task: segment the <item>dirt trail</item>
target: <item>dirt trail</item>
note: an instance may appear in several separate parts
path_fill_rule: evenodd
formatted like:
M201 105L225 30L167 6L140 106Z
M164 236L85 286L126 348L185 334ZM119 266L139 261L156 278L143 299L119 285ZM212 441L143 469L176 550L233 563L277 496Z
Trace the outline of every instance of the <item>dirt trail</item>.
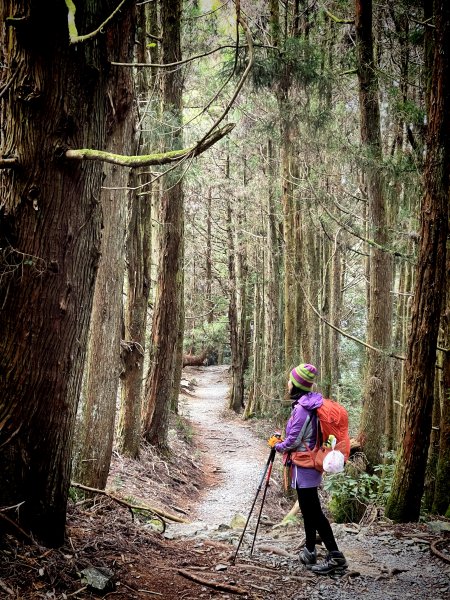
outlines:
M187 397L180 407L180 413L189 418L195 427L202 445L202 450L217 476L220 483L213 486L205 492L200 503L196 509L194 522L187 526L173 526L172 530L184 535L189 535L195 530L217 527L222 524L229 524L237 513L246 515L250 509L268 457L268 449L266 443L255 435L250 427L242 420L233 416L226 406L228 391L228 367L224 366L211 366L185 369L186 376L196 381L195 394Z

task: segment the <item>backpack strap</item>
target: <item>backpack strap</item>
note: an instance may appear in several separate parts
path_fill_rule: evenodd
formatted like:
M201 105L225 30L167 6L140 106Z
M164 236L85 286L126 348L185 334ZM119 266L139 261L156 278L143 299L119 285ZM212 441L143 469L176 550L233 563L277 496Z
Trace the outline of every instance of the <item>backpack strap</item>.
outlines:
M302 446L304 450L309 451L309 449L303 439L308 428L312 420L313 416L317 416L316 411L315 409L309 412L309 414L305 420L299 435L300 440L300 444L297 448L302 448ZM317 420L317 437L319 434L319 426L318 417ZM319 440L317 438L316 445L317 445Z

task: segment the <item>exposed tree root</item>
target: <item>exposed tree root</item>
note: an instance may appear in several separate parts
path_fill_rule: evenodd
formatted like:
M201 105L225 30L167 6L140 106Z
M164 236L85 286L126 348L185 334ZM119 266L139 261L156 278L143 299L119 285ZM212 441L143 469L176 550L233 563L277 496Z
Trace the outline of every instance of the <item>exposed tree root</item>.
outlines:
M433 541L430 545L430 549L433 554L445 562L450 563L450 556L447 555L441 552L438 548L438 546L444 543L449 543L449 542L448 538L440 538L437 540Z

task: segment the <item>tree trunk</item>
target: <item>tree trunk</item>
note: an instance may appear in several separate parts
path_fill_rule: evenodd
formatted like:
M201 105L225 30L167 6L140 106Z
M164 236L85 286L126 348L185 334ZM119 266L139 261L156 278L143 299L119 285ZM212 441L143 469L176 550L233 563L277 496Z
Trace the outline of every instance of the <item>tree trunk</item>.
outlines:
M126 271L127 275L125 297L125 338L122 344L122 354L124 369L122 377L121 400L116 444L121 455L138 459L141 439L141 420L146 342L148 304L151 285L152 219L152 198L155 186L151 185L146 188L145 196L141 191L130 195L128 234L126 244ZM150 153L156 146L156 135L152 134L153 123L152 118L158 111L159 97L148 97L152 88L156 83L156 69L142 68L136 75L136 82L138 101L138 116L141 127L139 142L140 153ZM137 14L137 37L139 42L136 46L136 60L140 63L148 62L147 33L159 37L157 2L152 2L141 6ZM147 169L133 171L132 188L137 188L148 176ZM150 46L150 62L159 63L158 45Z
M332 281L331 264L331 250L329 241L325 236L321 236L322 256L322 267L320 270L321 276L321 302L320 311L327 321L331 322L331 285ZM321 350L320 355L321 359L320 378L320 383L322 392L326 398L331 398L331 387L332 383L331 376L331 330L328 324L321 320L320 327Z
M130 170L106 164L104 168L104 179L101 197L103 220L101 255L95 289L89 336L88 354L85 369L81 405L81 419L78 424L75 437L74 476L75 480L89 487L104 489L108 476L112 452L118 391L123 365L121 358L121 340L123 336L123 286L125 267L124 253L126 222L127 194L123 190L127 188L130 176ZM113 152L136 155L137 147L134 125L135 121L132 72L128 69L115 69L109 83L108 96L115 99L116 104L112 106L108 121L107 147ZM131 43L121 58L124 62L132 59L133 46ZM122 30L121 34L127 39L134 35L134 31Z
M392 379L390 361L383 352L390 350L391 342L392 300L391 292L392 280L392 259L387 249L389 238L386 206L384 194L384 184L381 168L382 161L378 88L374 58L372 30L372 1L355 0L356 16L357 51L361 140L366 163L365 170L369 207L369 236L377 245L370 248L369 299L369 307L367 327L367 342L380 351L367 350L367 360L366 380L360 426L360 441L370 465L381 464L382 450L380 439L384 429L384 419L389 398L389 387Z
M168 452L167 438L170 408L174 393L178 393L181 373L181 352L180 337L183 333L184 323L182 316L183 303L184 203L180 169L176 169L163 179L165 188L161 195L159 218L161 229L159 237L158 275L151 336L152 344L149 375L146 383L144 424L143 429L144 437L161 452ZM171 128L170 147L174 149L180 148L182 144L181 117L182 105L182 86L181 70L171 69L164 73L162 94L163 100L163 118ZM170 63L181 60L181 0L168 0L161 3L162 52L162 63Z
M338 241L339 231L337 232L333 251L332 264L331 305L330 313L331 323L337 327L340 327L340 322L342 311L342 300L343 296L342 289L342 280L343 276L342 261L342 252ZM338 395L338 391L340 382L339 342L339 333L334 329L330 329L330 335L331 339L330 343L331 349L331 370L332 396Z
M442 365L442 380L441 393L438 399L441 405L434 410L440 415L440 420L438 424L438 435L435 428L431 436L430 448L436 448L436 466L434 482L434 497L431 509L433 513L447 516L446 512L450 504L450 358L447 352L443 352ZM446 295L445 308L441 319L442 341L442 346L448 349L450 342L450 253L447 251L446 286Z
M428 451L427 462L424 481L424 489L422 501L422 505L426 511L431 512L433 504L435 492L436 474L439 455L440 426L441 418L440 397L443 391L442 362L442 356L437 355L437 366L440 368L435 370L435 384L434 399L432 413L432 428L430 434L430 441Z
M230 201L228 199L227 206L228 256L229 303L228 312L228 319L230 331L231 369L231 379L229 407L238 413L241 406L242 397L235 383L239 372L239 330L237 304L237 283L235 259L235 251L234 234L232 226L233 218L233 213Z
M261 413L261 398L266 392L262 384L263 378L263 369L264 329L264 323L263 310L260 285L259 281L256 281L254 288L252 346L252 356L253 360L252 379L244 412L244 419Z
M280 301L280 283L279 278L280 266L279 239L276 212L274 182L275 177L274 166L275 157L273 150L273 143L270 138L267 143L267 177L268 181L267 200L266 235L267 240L266 247L264 299L264 325L265 337L264 360L264 384L268 400L264 404L263 410L265 413L265 407L276 394L276 387L274 378L280 368L278 357L281 344L278 322L278 309Z
M446 243L448 232L448 205L450 162L450 50L448 42L450 34L450 4L436 1L434 5L435 44L429 107L427 149L424 177L424 195L421 213L421 231L411 328L406 365L406 397L404 434L396 466L392 490L386 509L387 516L397 521L414 521L419 518L430 435L432 409L433 405L434 370L442 297L442 284L446 276Z
M205 348L199 355L187 354L183 355L182 364L183 367L188 366L200 366L204 365L210 350L209 348Z
M296 231L295 216L294 193L292 181L292 166L293 126L290 115L287 91L279 100L279 112L282 118L281 133L281 170L282 190L283 224L284 246L284 364L293 367L298 363L298 341L296 337L296 316L297 274L295 269L296 253Z
M247 309L246 272L247 268L244 243L240 238L240 232L233 229L233 213L230 202L228 203L227 214L227 225L229 245L228 250L228 265L230 289L229 308L230 341L231 353L231 378L229 408L239 413L244 406L244 374L248 357L247 350ZM241 214L237 218L239 231L241 223Z
M128 236L126 248L127 256L127 288L125 322L125 338L122 343L122 353L124 368L122 383L121 406L118 426L117 445L121 455L138 458L141 438L141 413L143 388L145 343L147 316L147 308L150 289L151 226L151 202L148 197L138 197L132 196L130 203L130 219L128 227Z
M71 449L77 404L79 397L100 248L101 209L99 201L103 167L100 162L69 162L60 158L65 148L105 148L107 132L107 108L116 97L108 98L109 61L123 57L122 47L128 46L129 38L118 34L120 28L129 32L128 20L133 10L124 8L105 29L105 33L86 43L70 47L67 26L67 8L61 2L28 2L24 13L23 3L5 0L0 6L0 20L9 26L2 28L3 64L8 67L13 78L7 94L2 95L2 156L17 156L21 168L1 170L2 201L0 206L1 254L0 371L0 506L21 504L19 524L47 545L56 546L63 542L71 463ZM96 22L114 10L116 2L105 0L85 3L77 12L77 25L82 34L92 29L92 18Z
M206 288L207 323L212 324L214 321L214 303L212 300L212 188L208 187L207 204L207 229L206 233L207 237L206 242L206 257L205 266Z

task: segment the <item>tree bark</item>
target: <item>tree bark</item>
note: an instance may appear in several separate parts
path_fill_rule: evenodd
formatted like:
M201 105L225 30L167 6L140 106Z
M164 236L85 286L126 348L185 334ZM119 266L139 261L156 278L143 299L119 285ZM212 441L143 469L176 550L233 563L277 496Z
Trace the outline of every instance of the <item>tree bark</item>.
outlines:
M266 407L275 396L276 392L275 376L280 369L279 349L282 345L282 340L279 334L280 330L278 322L280 299L280 283L279 276L281 264L279 248L280 244L277 223L274 182L275 178L273 141L269 139L267 143L267 176L268 180L267 201L266 232L267 241L266 246L264 300L264 327L265 337L264 360L264 383L268 401L263 402L263 411L265 412Z
M427 147L424 177L424 194L421 210L421 231L413 310L406 365L406 389L404 433L396 465L392 490L386 509L387 516L397 521L414 521L419 518L430 435L437 340L442 299L442 283L446 277L446 244L449 227L448 222L448 208L450 161L450 51L448 43L450 32L450 5L444 2L434 1L434 55L429 105Z
M124 369L122 376L121 397L116 444L121 455L138 459L141 440L141 421L146 343L148 305L151 289L152 217L152 198L155 192L155 185L149 184L145 192L131 193L129 201L129 220L126 245L126 274L124 322L125 338L122 343L122 354ZM151 96L150 92L157 83L157 68L139 70L135 81L138 99L138 115L141 128L139 135L139 151L147 153L158 144L152 118L159 113L159 95ZM159 38L158 14L156 1L142 5L137 13L137 31L136 60L140 63L150 62L155 64L159 62L159 50L157 44L151 46L149 52L147 46L147 33ZM137 188L139 184L145 182L148 176L147 169L133 172L132 188Z
M231 378L229 408L238 413L244 406L244 375L248 358L247 347L247 304L246 273L247 269L245 248L239 232L242 216L238 212L237 221L237 232L233 226L234 214L230 202L228 202L227 211L228 249L228 265L230 292L229 297L229 316L231 359Z
M81 404L81 417L76 432L74 467L75 480L87 486L104 489L109 473L115 428L116 405L123 364L121 358L121 340L123 336L123 286L125 267L124 253L126 225L127 193L123 191L128 187L130 170L106 164L104 168L104 179L101 197L103 220L101 255L95 289ZM108 88L108 97L114 98L108 117L108 132L106 144L113 152L122 151L135 155L137 150L132 73L124 69L115 69L111 75ZM121 57L123 61L132 60L135 25L134 21L123 25L119 34L129 41Z
M0 328L2 332L0 339L0 505L7 506L23 502L19 517L20 525L50 547L63 543L70 472L71 449L77 404L79 396L100 247L101 208L99 202L103 166L99 163L66 162L60 159L66 147L105 147L107 136L108 79L110 72L109 58L118 57L129 39L116 35L122 25L127 31L132 9L122 10L106 29L106 33L85 44L70 47L67 29L67 10L63 3L50 0L46 3L29 1L25 10L22 2L7 0L0 4L0 19L3 24L16 15L25 17L2 28L3 61L15 78L2 98L2 155L18 157L19 169L1 171L2 202L0 207L1 233ZM79 30L88 31L95 16L110 14L117 5L111 0L87 2L76 12Z
M184 330L183 301L184 214L184 201L180 170L176 169L163 179L165 188L161 195L159 220L162 225L159 237L159 252L158 273L151 339L150 368L146 386L143 431L145 439L161 452L165 453L169 451L167 438L168 432L170 408L174 393L178 394L181 371L181 356L182 346L179 342ZM183 83L180 69L174 69L165 73L162 84L163 118L171 128L171 147L176 149L182 146L181 116ZM181 19L182 5L181 0L166 0L161 3L162 55L162 63L171 63L181 60Z
M369 308L367 326L367 342L380 351L367 350L366 380L360 426L359 438L370 465L381 464L382 450L380 439L384 429L384 421L389 394L389 388L391 380L391 362L383 353L390 350L391 342L392 305L391 287L392 283L392 259L387 249L389 239L383 175L381 169L382 160L378 87L374 57L372 29L372 1L355 0L356 16L357 56L359 88L360 123L362 148L364 153L366 181L369 205L368 217L369 223L369 236L378 245L370 247L369 298Z
M331 251L330 242L326 237L322 235L321 240L322 257L321 258L322 268L320 269L321 277L321 313L329 323L331 320L331 296L332 292ZM321 322L320 328L321 350L320 355L321 359L320 378L321 390L326 398L330 398L332 381L331 376L331 332L333 331L326 322Z
M95 288L81 406L81 418L76 434L74 465L75 479L85 485L101 489L105 487L109 471L114 435L117 396L123 365L121 359L121 341L123 334L123 305L122 300L125 265L124 254L127 194L123 192L129 182L130 173L128 169L104 165L105 178L101 195L103 222L100 263ZM124 151L133 155L137 148L134 126L135 122L132 73L116 69L109 83L108 96L116 101L108 117L107 147L114 151ZM134 46L130 42L121 60L131 60ZM134 35L134 23L129 23L133 30L122 30L121 34L128 40Z
M340 328L340 322L342 311L342 301L343 297L342 288L343 273L342 264L343 260L342 255L342 251L338 239L340 233L338 230L333 248L332 265L331 302L330 317L331 315L331 323ZM331 363L331 371L332 395L333 397L338 394L340 380L339 339L339 334L335 329L330 329Z
M431 434L430 447L430 454L436 461L436 467L433 472L434 480L434 496L431 508L433 513L447 516L447 511L450 504L450 358L448 352L442 352L442 370L440 394L436 399L433 414L437 413L440 418L437 424L433 418L434 427ZM441 320L442 346L448 348L450 343L450 253L447 250L446 263L446 296L444 308Z

